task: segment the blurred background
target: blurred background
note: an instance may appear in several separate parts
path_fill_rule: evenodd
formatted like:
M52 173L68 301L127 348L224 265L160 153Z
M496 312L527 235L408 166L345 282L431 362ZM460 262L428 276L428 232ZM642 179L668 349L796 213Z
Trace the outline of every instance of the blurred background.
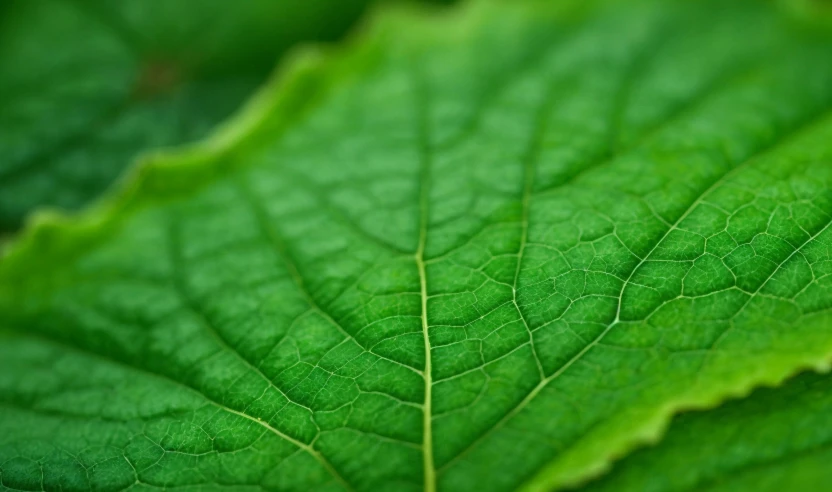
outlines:
M0 240L19 229L32 209L47 207L74 211L99 197L143 151L199 140L234 111L262 84L289 49L301 43L335 41L346 35L371 9L394 0L3 0L0 4ZM451 0L422 0L428 4L444 4Z

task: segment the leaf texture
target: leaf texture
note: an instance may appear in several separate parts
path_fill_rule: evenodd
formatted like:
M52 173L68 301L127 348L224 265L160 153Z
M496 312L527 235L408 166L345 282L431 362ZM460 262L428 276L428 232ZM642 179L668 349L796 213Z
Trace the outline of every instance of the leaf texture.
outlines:
M612 459L661 433L665 423L679 408L708 407L760 384L775 384L804 367L823 367L832 352L828 265L832 238L832 70L830 37L799 26L763 2L634 2L613 6L474 3L438 19L390 12L360 42L323 61L309 60L259 95L230 129L199 147L149 162L125 192L77 220L45 220L24 235L0 267L0 355L7 370L0 373L0 474L3 488L18 490L108 490L170 488L201 490L473 490L550 489L576 483L604 469Z

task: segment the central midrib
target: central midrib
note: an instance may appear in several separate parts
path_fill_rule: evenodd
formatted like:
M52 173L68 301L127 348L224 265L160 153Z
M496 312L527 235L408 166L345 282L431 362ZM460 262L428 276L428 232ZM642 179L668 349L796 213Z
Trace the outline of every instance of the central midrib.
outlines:
M431 347L428 333L427 310L427 287L425 265L423 258L425 233L420 231L420 245L415 257L420 279L422 328L424 341L425 358L424 375L425 393L423 407L423 441L424 491L429 492L434 492L436 488L435 466L434 465L432 439L432 411L431 407L432 393L431 356Z
M434 463L432 435L432 384L431 351L427 313L427 276L424 255L426 246L429 217L431 150L428 128L427 101L427 92L422 74L417 69L414 75L414 93L416 97L416 111L418 118L417 135L420 155L419 188L418 198L419 202L419 224L418 243L414 258L418 271L420 287L422 328L425 354L424 371L423 432L423 491L428 492L436 492L436 471Z

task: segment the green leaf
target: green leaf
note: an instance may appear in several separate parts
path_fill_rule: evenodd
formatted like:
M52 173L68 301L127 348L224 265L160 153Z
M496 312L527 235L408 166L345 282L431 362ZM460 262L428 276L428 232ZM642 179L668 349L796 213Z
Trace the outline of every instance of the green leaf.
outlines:
M75 209L96 198L140 151L196 140L235 110L266 78L279 55L298 41L331 39L343 33L361 11L367 0L315 0L300 2L260 0L233 2L222 0L200 1L198 8L191 0L13 0L5 2L0 20L0 231L15 230L31 208L47 206Z
M636 2L612 6L476 3L439 19L409 13L384 15L364 41L323 61L308 59L254 100L245 114L202 146L147 162L123 193L77 220L44 219L22 237L0 267L0 355L7 370L0 373L0 472L3 486L16 490L156 488L306 490L507 490L520 487L551 489L577 482L603 470L612 459L659 435L670 417L681 408L709 407L761 384L776 384L806 366L824 367L832 352L828 259L832 240L832 38L801 27L766 2Z
M783 388L759 390L746 400L731 402L712 412L684 414L676 419L659 445L635 453L616 465L612 473L588 487L586 491L736 491L740 490L771 491L810 491L832 482L832 470L829 466L832 455L832 378L814 373L807 373L786 384Z

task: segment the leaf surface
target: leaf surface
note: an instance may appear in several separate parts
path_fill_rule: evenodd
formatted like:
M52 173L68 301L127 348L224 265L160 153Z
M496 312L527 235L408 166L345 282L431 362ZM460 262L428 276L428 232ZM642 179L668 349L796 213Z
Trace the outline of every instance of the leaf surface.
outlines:
M475 3L442 18L423 19L411 13L385 15L364 40L323 62L309 61L255 98L248 112L205 145L150 162L123 194L75 221L44 221L25 235L0 267L1 358L8 370L0 374L0 470L3 486L16 490L157 488L305 490L510 490L518 487L555 488L585 479L637 444L656 437L672 414L682 408L710 406L759 384L775 384L803 367L824 365L832 351L828 266L832 214L832 46L827 36L803 29L762 2L637 2L608 7Z
M832 377L808 372L790 381L783 388L758 390L747 399L733 402L710 412L685 414L675 419L659 446L638 451L615 465L614 471L584 490L591 491L735 491L740 490L773 491L812 491L832 482L832 471L829 466L832 455Z
M343 33L364 7L366 0L314 0L302 2L251 0L232 2L213 0L194 2L178 0L13 0L5 2L0 24L0 231L15 230L29 211L40 206L76 209L97 197L141 151L198 140L239 106L266 78L279 55L298 41L331 39Z

